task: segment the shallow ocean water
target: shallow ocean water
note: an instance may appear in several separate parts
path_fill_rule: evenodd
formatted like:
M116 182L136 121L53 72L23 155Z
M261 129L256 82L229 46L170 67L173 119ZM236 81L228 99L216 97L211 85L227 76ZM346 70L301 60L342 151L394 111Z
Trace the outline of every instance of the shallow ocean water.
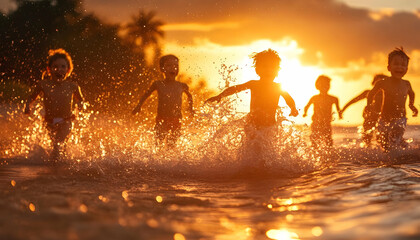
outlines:
M325 153L316 153L306 145L308 129L303 127L299 129L289 125L276 130L270 141L264 142L267 135L257 136L258 141L246 141L241 125L244 121L220 118L209 121L200 117L195 121L207 126L205 132L193 124L187 125L188 132L180 139L178 149L157 149L154 145L152 132L115 121L95 120L89 119L89 123L102 130L93 132L92 128L81 124L75 127L75 133L68 142L68 156L59 163L48 162L49 141L38 119L30 120L12 116L1 119L8 130L1 138L0 193L0 239L247 239L420 239L420 140L418 126L409 126L405 137L410 140L410 149L383 153L378 149L360 148L356 127L334 127L335 139L334 149Z

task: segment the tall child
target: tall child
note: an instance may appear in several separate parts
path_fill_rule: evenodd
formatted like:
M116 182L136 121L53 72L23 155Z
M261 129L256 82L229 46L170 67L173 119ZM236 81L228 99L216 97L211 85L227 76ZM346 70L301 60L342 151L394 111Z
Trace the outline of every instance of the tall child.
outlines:
M368 111L374 111L374 107L373 103L374 97L379 91L383 91L383 101L380 118L379 117L378 126L379 138L381 145L385 151L389 151L391 148L400 147L405 147L405 142L403 138L407 122L406 113L406 106L407 95L409 98L409 106L413 113L413 117L417 116L418 111L414 104L415 95L413 90L409 81L402 79L407 72L408 66L409 58L402 48L401 49L397 48L388 55L388 64L387 68L391 75L391 76L376 83L374 87L370 92L368 96Z
M176 78L179 72L179 59L173 55L165 55L160 58L160 69L164 76L164 80L154 81L147 91L141 97L139 102L132 112L134 114L138 113L141 109L141 107L146 99L155 91L157 91L158 97L158 105L155 129L158 142L161 143L166 139L168 146L173 147L180 135L182 115L182 94L184 93L187 95L189 104L189 110L193 115L193 100L187 84L177 81Z
M83 108L82 100L83 100L80 88L77 83L68 80L68 78L71 74L73 69L73 64L70 55L63 49L49 50L49 55L47 59L47 68L42 77L42 81L38 82L32 90L31 94L28 99L24 110L25 114L30 114L30 105L42 92L43 96L43 103L45 111L44 119L52 140L53 146L53 150L50 156L52 160L58 160L63 152L64 148L65 142L72 129L72 121L75 117L72 113L73 100L75 100L79 108ZM43 79L46 75L49 79Z
M372 101L373 106L370 111L367 111L367 107L364 108L363 113L364 122L363 123L363 131L362 138L365 146L370 146L371 142L377 122L378 121L382 105L383 94L379 91L375 96L373 102ZM370 91L371 90L365 90L360 94L347 103L340 112L341 116L347 108L351 105L361 100L366 99ZM377 82L386 78L386 76L382 74L378 74L374 76L372 83L373 87Z
M314 107L314 113L312 117L311 134L311 139L312 145L315 149L322 145L329 147L333 146L332 131L331 123L332 121L332 106L335 105L338 113L340 113L339 101L337 97L329 95L328 92L330 88L330 83L331 79L326 76L322 75L317 78L315 84L316 88L320 91L320 94L313 96L305 107L303 117L307 117L307 112L309 108L313 103ZM342 114L339 114L340 119Z
M273 126L276 122L276 113L280 96L282 96L291 110L291 116L298 116L298 110L296 109L294 100L289 94L281 89L280 84L273 82L279 71L281 60L276 51L269 49L255 54L253 57L255 69L260 78L259 80L252 80L245 83L227 88L223 92L216 96L210 98L205 102L210 102L219 101L225 97L245 90L250 89L251 95L250 111L247 117L247 124L253 126L258 129L259 128Z

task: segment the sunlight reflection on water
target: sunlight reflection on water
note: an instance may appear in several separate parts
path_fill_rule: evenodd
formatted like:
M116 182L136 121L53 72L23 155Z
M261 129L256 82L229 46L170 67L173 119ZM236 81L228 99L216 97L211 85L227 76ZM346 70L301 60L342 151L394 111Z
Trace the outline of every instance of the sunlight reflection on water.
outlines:
M133 127L132 123L121 121L115 122L92 114L85 117L86 125L75 124L75 134L70 138L66 163L51 165L48 161L49 142L40 118L37 126L18 130L14 124L31 125L23 118L7 125L22 136L9 135L1 136L1 151L3 163L0 167L0 181L1 239L65 239L69 238L80 239L92 238L101 239L222 239L355 239L415 239L420 236L420 209L418 203L420 199L420 177L418 139L414 138L408 151L384 154L377 149L360 149L357 144L357 135L344 137L338 140L349 144L334 148L329 154L319 154L308 148L305 142L308 133L306 128L295 129L287 125L282 129L277 128L270 142L264 142L264 137L245 142L246 136L243 132L244 119L226 115L227 109L209 107L201 110L213 118L199 117L195 123L186 124L186 132L179 142L177 149L160 149L154 146L153 133L147 124ZM19 231L20 226L29 226L24 233Z

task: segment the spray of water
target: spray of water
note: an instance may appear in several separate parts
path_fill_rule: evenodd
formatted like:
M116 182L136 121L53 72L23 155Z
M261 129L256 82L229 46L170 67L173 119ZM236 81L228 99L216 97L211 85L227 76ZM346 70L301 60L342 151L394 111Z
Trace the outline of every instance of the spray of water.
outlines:
M139 123L130 118L118 118L92 110L88 107L78 114L78 119L73 122L73 130L68 139L66 149L66 156L62 160L72 169L79 171L90 168L101 174L116 170L121 171L147 172L215 178L220 177L290 177L314 171L341 159L378 159L390 159L378 150L373 150L366 153L357 150L352 146L336 149L329 149L322 147L318 150L313 150L307 142L308 128L297 129L294 124L283 120L282 111L278 111L278 124L269 128L256 130L249 127L246 120L246 114L235 112L236 96L223 99L219 104L206 104L197 109L194 117L185 117L182 133L174 148L163 145L156 145L152 123L146 122ZM35 105L34 115L29 116L23 115L21 107L17 106L6 109L0 120L6 131L0 138L0 159L20 159L28 163L32 162L43 163L48 160L48 153L51 148L51 141L42 118L43 112L40 102ZM231 75L237 68L224 66L221 71L226 86L236 81Z

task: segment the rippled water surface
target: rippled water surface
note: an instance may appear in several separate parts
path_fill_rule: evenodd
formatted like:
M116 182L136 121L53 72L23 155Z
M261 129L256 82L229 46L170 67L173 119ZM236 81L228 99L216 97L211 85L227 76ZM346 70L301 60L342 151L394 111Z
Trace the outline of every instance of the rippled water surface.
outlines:
M335 128L335 148L327 153L316 153L306 145L307 130L286 126L284 131L276 130L270 141L261 145L261 138L246 141L240 121L208 120L198 118L199 124L207 124L204 132L194 125L187 125L191 135L185 133L177 149L155 149L152 133L135 127L114 122L104 124L96 120L96 127L107 125L106 135L75 125L75 132L79 134L79 139L73 135L69 142L68 155L61 163L55 164L48 162L49 141L40 126L15 117L13 124L7 119L2 120L8 130L1 138L0 195L0 239L254 239L420 239L420 153L417 127L410 126L405 137L410 138L410 149L383 154L379 149L365 149L358 147L356 128ZM16 122L26 128L16 127Z

